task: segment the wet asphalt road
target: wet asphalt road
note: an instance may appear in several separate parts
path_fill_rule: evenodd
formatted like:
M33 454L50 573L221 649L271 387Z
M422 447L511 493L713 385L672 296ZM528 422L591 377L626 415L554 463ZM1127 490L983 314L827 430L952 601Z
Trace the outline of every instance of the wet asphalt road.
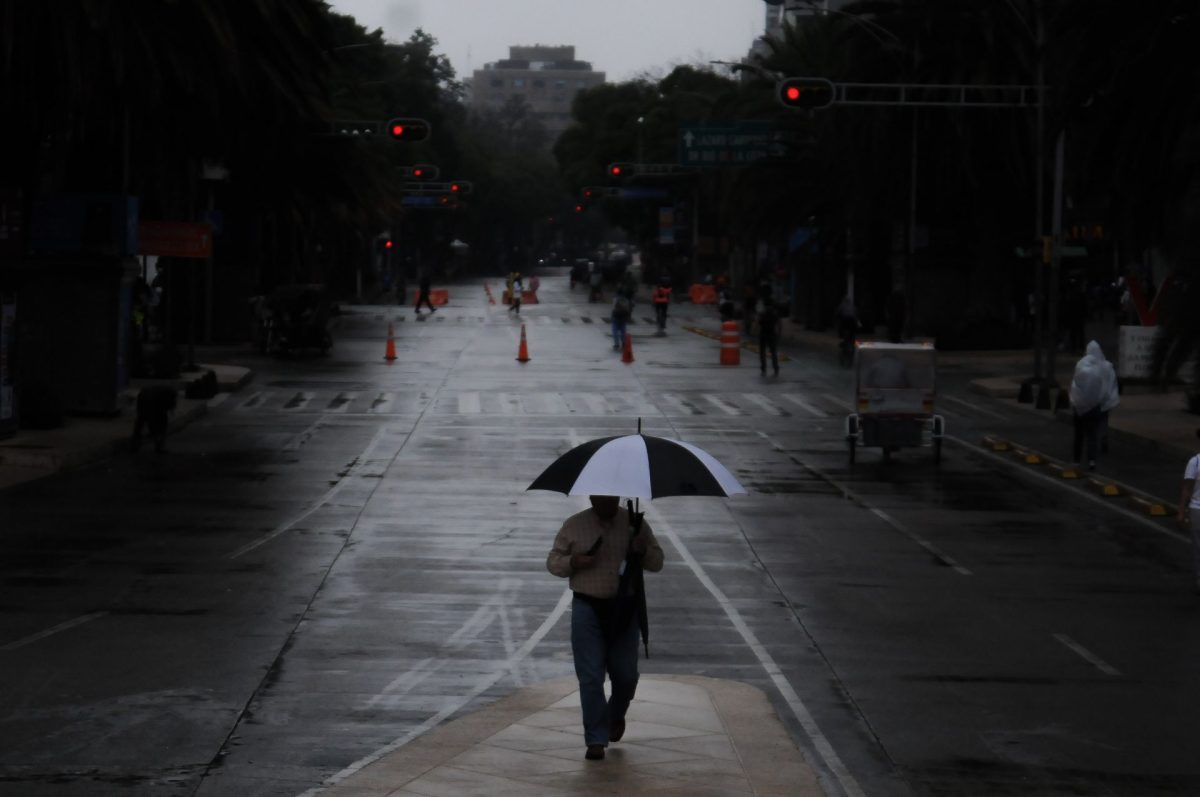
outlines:
M168 455L144 454L0 493L0 675L0 795L293 795L523 685L572 674L563 582L545 573L544 557L558 524L585 501L522 490L555 457L583 439L643 430L698 443L734 470L751 494L731 499L664 499L647 512L668 553L668 566L650 577L651 655L642 672L698 674L746 681L766 690L831 795L1200 794L1195 717L1200 713L1200 604L1190 591L1189 549L1165 527L1134 520L1061 486L1039 483L974 447L981 433L1005 429L1051 448L1056 430L965 391L966 370L948 367L940 399L953 439L936 468L928 450L904 450L886 464L871 450L850 467L841 436L851 383L826 352L794 352L779 378L762 378L746 351L740 369L719 368L717 343L679 327L693 321L715 328L709 309L676 306L667 338L649 336L650 307L638 308L632 367L611 350L604 308L568 291L564 277L547 277L540 305L523 307L532 362L515 363L521 325L476 285L451 287L454 305L418 322L409 308L357 308L337 320L331 356L272 359L229 352L256 371L255 381L169 441ZM398 361L382 360L387 319L395 319ZM1175 463L1142 460L1137 474L1174 473Z

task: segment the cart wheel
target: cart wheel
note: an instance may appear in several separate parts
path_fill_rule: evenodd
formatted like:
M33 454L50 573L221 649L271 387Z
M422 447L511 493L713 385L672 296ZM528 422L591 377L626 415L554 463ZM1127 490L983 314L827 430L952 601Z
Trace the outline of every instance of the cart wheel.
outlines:
M933 446L934 464L940 464L941 459L942 441L939 437L933 441Z

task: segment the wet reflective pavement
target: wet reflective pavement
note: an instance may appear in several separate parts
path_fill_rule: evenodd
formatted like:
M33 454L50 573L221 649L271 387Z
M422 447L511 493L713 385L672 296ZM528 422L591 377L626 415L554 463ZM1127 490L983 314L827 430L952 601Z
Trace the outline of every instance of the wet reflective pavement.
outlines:
M680 329L684 323L717 328L710 308L674 305L668 335L659 339L638 309L632 366L613 353L603 306L568 291L565 276L546 276L540 305L525 305L520 319L488 302L481 283L451 287L452 305L418 321L410 308L356 307L337 321L332 355L273 360L231 351L257 378L170 441L168 455L129 457L0 493L3 593L0 603L0 662L7 686L0 704L0 794L296 795L316 788L336 774L529 688L572 676L563 582L545 572L544 558L557 528L584 500L523 490L556 455L591 437L644 431L696 442L731 468L752 494L731 499L663 499L647 509L669 562L650 578L651 645L643 676L706 676L762 689L828 794L1190 794L1200 791L1196 731L1200 606L1191 591L1190 551L1181 541L1052 484L1041 485L977 449L977 437L1002 426L1045 438L1045 425L966 390L967 373L949 369L941 387L952 441L939 468L926 448L899 451L889 463L867 450L850 466L841 433L850 380L824 352L793 351L779 378L760 377L755 354L744 351L740 369L718 366L718 342ZM1139 470L1178 483L1176 462L1139 457ZM398 361L383 361L387 322L395 324ZM515 362L523 322L532 360Z

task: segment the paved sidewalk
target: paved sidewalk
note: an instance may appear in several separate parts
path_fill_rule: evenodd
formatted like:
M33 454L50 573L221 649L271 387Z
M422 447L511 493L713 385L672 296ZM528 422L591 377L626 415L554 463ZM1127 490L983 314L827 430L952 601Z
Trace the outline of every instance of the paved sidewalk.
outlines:
M103 417L66 416L61 427L45 430L20 429L15 436L0 441L0 489L44 477L65 469L101 461L120 451L128 451L137 394L144 387L154 384L176 384L180 391L177 407L171 416L168 435L206 414L209 400L184 398L182 392L186 385L208 370L215 371L219 392L234 392L252 379L253 373L248 369L236 366L200 364L200 371L182 373L177 380L134 380L122 394L123 407L118 415Z
M643 674L629 714L624 739L609 746L605 760L585 761L579 697L575 679L562 679L526 688L462 718L439 727L359 767L353 767L335 777L333 785L307 793L341 797L594 797L606 795L653 797L814 797L825 793L761 690L744 684L701 677Z

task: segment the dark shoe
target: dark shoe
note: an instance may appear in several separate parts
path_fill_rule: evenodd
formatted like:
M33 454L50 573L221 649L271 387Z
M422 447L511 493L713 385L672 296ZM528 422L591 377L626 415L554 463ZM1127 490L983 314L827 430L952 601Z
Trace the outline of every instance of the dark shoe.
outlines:
M603 745L596 744L594 745L588 745L585 757L588 760L603 760L605 757L605 749Z
M614 720L610 725L610 742L617 742L621 740L624 734L626 726L625 720Z

